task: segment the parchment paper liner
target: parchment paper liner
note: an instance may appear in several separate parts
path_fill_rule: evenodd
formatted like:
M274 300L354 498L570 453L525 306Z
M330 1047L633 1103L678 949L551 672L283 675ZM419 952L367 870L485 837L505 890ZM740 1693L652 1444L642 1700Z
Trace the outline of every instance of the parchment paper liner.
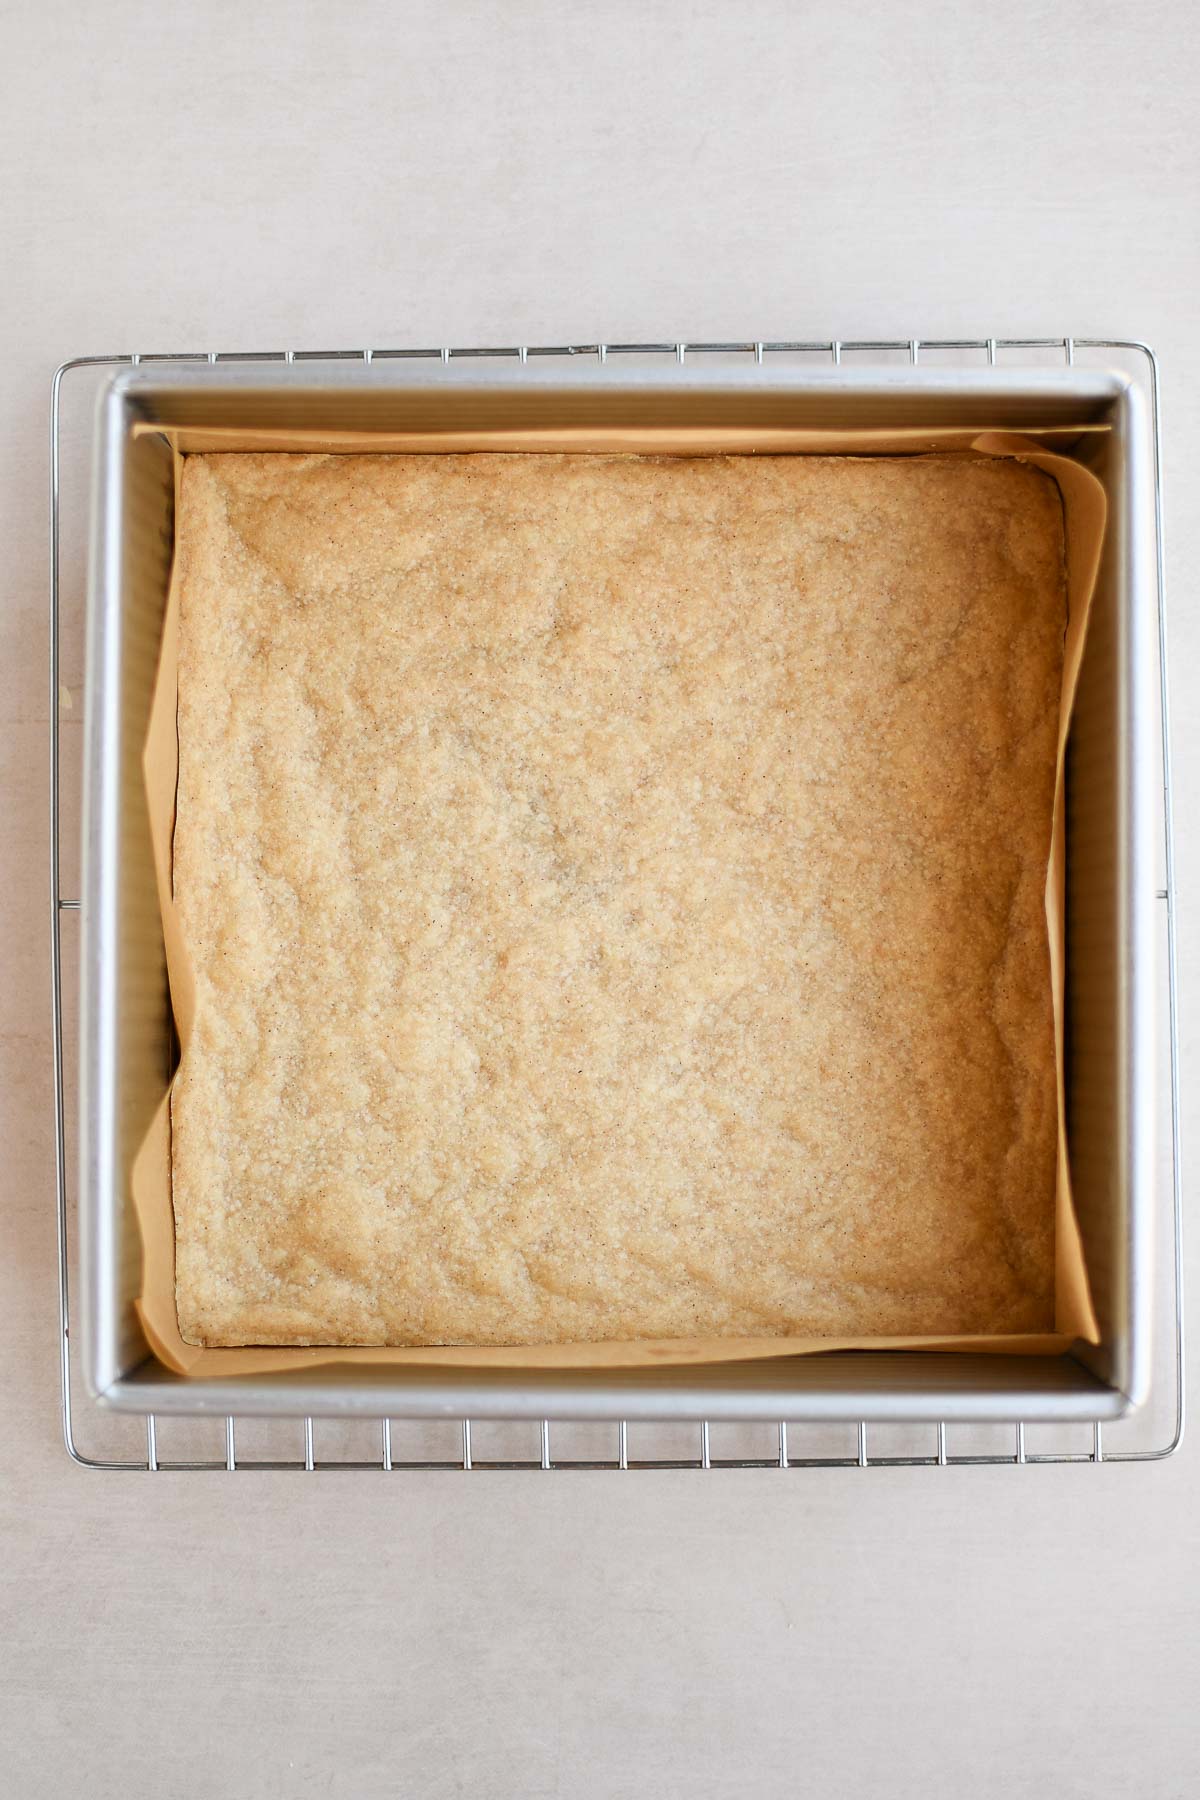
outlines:
M705 1365L851 1349L892 1349L1023 1354L1060 1353L1078 1338L1095 1344L1099 1337L1071 1193L1065 1129L1063 1006L1065 955L1065 746L1105 527L1106 496L1096 476L1056 449L1104 427L1082 426L1019 436L972 429L866 432L718 429L576 429L402 434L273 429L182 428L165 432L176 454L176 490L184 454L219 451L386 453L621 451L648 454L946 454L1012 456L1041 468L1058 483L1064 506L1068 598L1052 833L1046 890L1059 1112L1056 1194L1056 1330L1052 1333L991 1336L670 1339L532 1346L434 1346L410 1348L280 1347L204 1348L183 1342L176 1313L174 1219L171 1196L170 1089L166 1090L132 1168L132 1196L143 1242L143 1280L136 1308L153 1353L177 1374L215 1379L328 1365L397 1367L423 1365L532 1370ZM173 574L164 617L161 652L143 760L173 1011L182 1052L186 1056L195 1010L194 979L173 903L172 856L178 759L177 729L178 590ZM138 425L134 431L164 431L162 426Z

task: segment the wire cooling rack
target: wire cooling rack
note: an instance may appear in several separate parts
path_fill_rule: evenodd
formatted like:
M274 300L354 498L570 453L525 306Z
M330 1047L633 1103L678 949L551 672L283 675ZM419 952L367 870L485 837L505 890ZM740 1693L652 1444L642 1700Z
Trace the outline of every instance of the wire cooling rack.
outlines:
M1184 1428L1184 1342L1179 1065L1167 638L1164 603L1159 369L1151 347L1137 340L1075 338L1023 339L983 339L611 344L334 351L139 353L74 358L57 369L52 382L50 454L50 911L62 1430L68 1454L83 1468L117 1470L271 1470L690 1469L937 1466L1161 1461L1177 1450ZM1138 379L1147 394L1153 431L1163 808L1159 898L1170 1078L1160 1148L1170 1164L1159 1227L1163 1325L1155 1349L1153 1397L1146 1414L1110 1427L983 1426L879 1426L853 1421L837 1426L771 1425L510 1423L296 1420L137 1420L104 1412L85 1396L72 1352L72 1277L75 1235L68 1114L75 1117L74 1036L65 1030L64 995L73 1015L78 983L78 878L64 884L64 865L77 854L81 719L74 695L82 692L82 631L91 410L73 436L64 424L68 398L109 371L142 363L295 363L466 358L656 360L747 359L763 364L780 360L845 363L1116 362ZM64 450L73 450L83 476L70 496L64 489ZM64 982L64 927L75 926L65 950L73 975ZM82 1448L76 1432L86 1423L90 1447ZM64 815L70 810L73 834L64 841ZM64 742L73 742L64 785Z

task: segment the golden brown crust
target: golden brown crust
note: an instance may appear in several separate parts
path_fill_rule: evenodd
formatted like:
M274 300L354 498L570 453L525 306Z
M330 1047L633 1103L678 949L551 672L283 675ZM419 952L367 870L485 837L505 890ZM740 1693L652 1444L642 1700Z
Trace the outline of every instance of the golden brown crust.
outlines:
M544 456L309 457L268 454L187 457L181 487L180 769L174 891L197 976L196 1031L173 1095L173 1173L180 1328L189 1343L356 1345L1039 1330L1053 1324L1055 1084L1044 900L1065 605L1060 498L1052 481L1009 460Z

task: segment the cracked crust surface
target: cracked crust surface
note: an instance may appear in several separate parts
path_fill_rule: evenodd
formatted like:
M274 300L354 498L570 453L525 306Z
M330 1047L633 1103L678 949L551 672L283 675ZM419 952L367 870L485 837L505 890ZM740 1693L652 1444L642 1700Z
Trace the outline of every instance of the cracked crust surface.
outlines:
M176 533L181 579L175 899L198 982L195 1031L172 1097L179 1325L191 1343L381 1345L1040 1330L1053 1325L1056 1105L1045 896L1065 608L1061 506L1054 483L1009 459L491 455L310 457L269 453L187 457Z

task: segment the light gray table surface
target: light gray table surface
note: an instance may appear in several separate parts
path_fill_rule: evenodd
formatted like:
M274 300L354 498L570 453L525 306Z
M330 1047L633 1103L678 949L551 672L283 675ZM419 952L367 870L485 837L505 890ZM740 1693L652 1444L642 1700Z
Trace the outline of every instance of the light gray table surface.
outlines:
M0 1180L0 1768L14 1797L541 1796L1185 1796L1200 1787L1200 1448L1193 1442L1163 1466L656 1475L98 1476L72 1467L58 1441L46 908L46 414L50 372L65 356L106 350L857 336L1112 335L1148 338L1162 356L1182 939L1184 1151L1195 1137L1200 633L1192 572L1200 559L1200 161L1200 23L1189 4L620 4L112 4L0 5L0 461L0 968Z

